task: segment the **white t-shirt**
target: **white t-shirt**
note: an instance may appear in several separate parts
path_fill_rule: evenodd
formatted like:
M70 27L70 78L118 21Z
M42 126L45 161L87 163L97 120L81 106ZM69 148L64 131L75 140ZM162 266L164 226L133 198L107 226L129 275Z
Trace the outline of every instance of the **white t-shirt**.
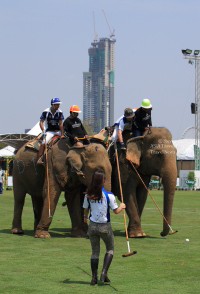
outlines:
M109 210L110 208L113 210L117 208L118 208L114 194L108 191L106 191L103 189L102 188L102 193L103 199L102 197L99 201L97 200L92 200L86 197L88 196L86 194L84 200L83 204L83 208L87 209L90 208L90 220L94 222L101 223L105 223L110 222L110 215ZM107 198L106 196L107 194Z

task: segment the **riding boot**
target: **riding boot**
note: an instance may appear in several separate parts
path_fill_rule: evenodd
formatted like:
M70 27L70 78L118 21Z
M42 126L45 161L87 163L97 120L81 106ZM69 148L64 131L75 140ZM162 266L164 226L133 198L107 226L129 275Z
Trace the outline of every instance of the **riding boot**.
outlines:
M110 282L110 280L107 275L107 272L112 261L113 255L108 253L106 253L104 259L104 263L101 276L100 279L102 281L106 282Z
M99 259L91 259L91 263L92 275L92 279L90 285L95 286L93 285L97 284L98 276L97 277L98 269L98 265Z
M45 146L44 144L41 144L38 154L38 163L43 163L43 162L41 158L44 152Z

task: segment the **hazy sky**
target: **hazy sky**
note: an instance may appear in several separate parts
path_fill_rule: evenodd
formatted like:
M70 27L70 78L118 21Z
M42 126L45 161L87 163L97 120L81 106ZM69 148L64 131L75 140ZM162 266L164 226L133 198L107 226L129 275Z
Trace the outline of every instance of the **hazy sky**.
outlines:
M88 50L94 38L93 11L96 19L96 31L99 37L109 37L109 30L102 9L106 12L107 18L111 28L115 30L115 120L123 114L124 107L139 107L143 98L149 98L153 106L152 119L154 126L165 126L171 131L174 139L179 139L186 128L194 125L194 115L191 114L190 105L194 101L195 79L195 67L189 64L183 57L180 49L200 49L200 38L199 34L200 20L200 0L105 0L0 0L0 38L1 42L0 55L0 99L1 103L0 124L0 133L23 133L25 128L31 128L35 125L44 109L49 107L51 98L59 97L63 103L61 108L66 118L69 114L69 107L73 104L79 104L83 109L83 72L89 70L89 63Z

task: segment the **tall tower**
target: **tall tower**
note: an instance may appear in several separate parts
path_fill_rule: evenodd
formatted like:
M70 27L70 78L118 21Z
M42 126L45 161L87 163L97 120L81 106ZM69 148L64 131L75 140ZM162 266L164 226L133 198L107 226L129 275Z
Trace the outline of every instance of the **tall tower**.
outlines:
M200 170L200 58L199 53L200 55L200 50L194 50L193 55L191 49L185 49L187 50L182 50L183 56L184 54L184 59L189 59L188 63L192 65L195 61L195 96L194 111L191 112L195 114L195 141L194 152L195 166L195 170Z
M110 38L100 38L98 42L91 43L92 47L88 49L89 57L89 72L83 72L83 120L89 121L95 132L99 132L103 128L114 124L114 45L117 40Z

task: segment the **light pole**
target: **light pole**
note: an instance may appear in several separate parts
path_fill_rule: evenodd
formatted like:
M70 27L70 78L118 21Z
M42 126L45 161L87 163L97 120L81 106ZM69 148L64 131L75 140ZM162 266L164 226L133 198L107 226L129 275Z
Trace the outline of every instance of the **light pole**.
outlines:
M183 56L184 54L184 59L189 59L188 63L192 65L195 61L195 103L192 103L192 111L195 115L195 145L194 149L195 163L195 170L200 170L200 58L199 53L200 55L200 50L194 50L193 55L191 49L185 49L187 50L182 50Z

